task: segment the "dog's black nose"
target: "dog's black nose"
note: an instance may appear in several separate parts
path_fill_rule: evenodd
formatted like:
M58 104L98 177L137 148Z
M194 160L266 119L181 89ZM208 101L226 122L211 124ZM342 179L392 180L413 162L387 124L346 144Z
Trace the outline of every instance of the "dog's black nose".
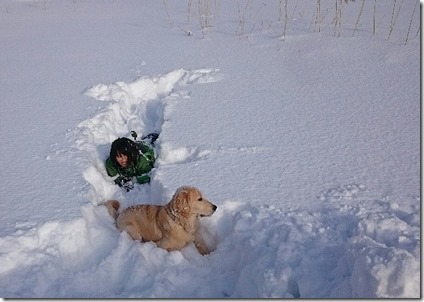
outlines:
M217 207L216 205L213 205L212 209L213 207L213 211L214 211L218 208Z

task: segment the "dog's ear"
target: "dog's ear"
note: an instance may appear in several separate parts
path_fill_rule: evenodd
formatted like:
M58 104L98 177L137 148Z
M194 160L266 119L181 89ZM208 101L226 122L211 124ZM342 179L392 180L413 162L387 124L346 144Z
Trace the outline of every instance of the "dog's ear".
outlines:
M174 210L184 216L186 216L190 214L189 194L188 190L184 189L180 189L177 193L175 197L175 199L173 203Z

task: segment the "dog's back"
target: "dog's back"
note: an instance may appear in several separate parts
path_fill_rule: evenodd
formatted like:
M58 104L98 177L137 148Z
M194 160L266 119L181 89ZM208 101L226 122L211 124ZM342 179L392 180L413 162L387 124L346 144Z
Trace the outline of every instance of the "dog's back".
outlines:
M167 223L168 218L166 213L166 209L162 206L154 205L137 205L131 206L125 209L120 213L118 213L120 205L119 201L115 200L109 200L104 203L109 213L116 221L117 228L122 231L127 231L130 236L135 240L144 241L153 241L155 242L161 239L163 235L161 230ZM158 223L162 224L159 227Z
M116 221L118 229L122 231L127 231L134 240L158 242L163 236L161 228L162 226L157 225L167 219L166 214L166 210L163 206L153 205L134 205L136 206L131 206L123 210L118 216Z

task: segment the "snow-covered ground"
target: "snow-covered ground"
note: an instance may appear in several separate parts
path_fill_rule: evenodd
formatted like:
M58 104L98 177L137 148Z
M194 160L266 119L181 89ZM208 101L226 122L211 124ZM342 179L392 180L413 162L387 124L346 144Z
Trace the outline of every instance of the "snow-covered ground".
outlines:
M308 1L132 0L120 1L42 0L0 1L0 125L2 181L0 187L0 296L7 298L148 298L325 298L420 297L420 6L418 1ZM213 216L201 219L203 233L213 253L202 257L193 246L170 253L151 244L132 241L126 233L118 233L102 202L115 197L125 206L141 203L165 204L181 185L197 186L218 208ZM113 184L102 166L114 138L128 136L132 129L141 134L160 130L157 146L159 156L150 185L138 186L128 194Z

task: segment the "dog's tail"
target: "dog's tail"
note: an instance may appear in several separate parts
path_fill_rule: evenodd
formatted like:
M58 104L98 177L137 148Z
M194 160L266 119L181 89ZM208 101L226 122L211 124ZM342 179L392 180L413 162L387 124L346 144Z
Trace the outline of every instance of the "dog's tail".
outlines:
M118 210L120 206L120 205L119 201L115 200L109 200L104 203L107 209L109 214L116 220L116 219L118 216Z

